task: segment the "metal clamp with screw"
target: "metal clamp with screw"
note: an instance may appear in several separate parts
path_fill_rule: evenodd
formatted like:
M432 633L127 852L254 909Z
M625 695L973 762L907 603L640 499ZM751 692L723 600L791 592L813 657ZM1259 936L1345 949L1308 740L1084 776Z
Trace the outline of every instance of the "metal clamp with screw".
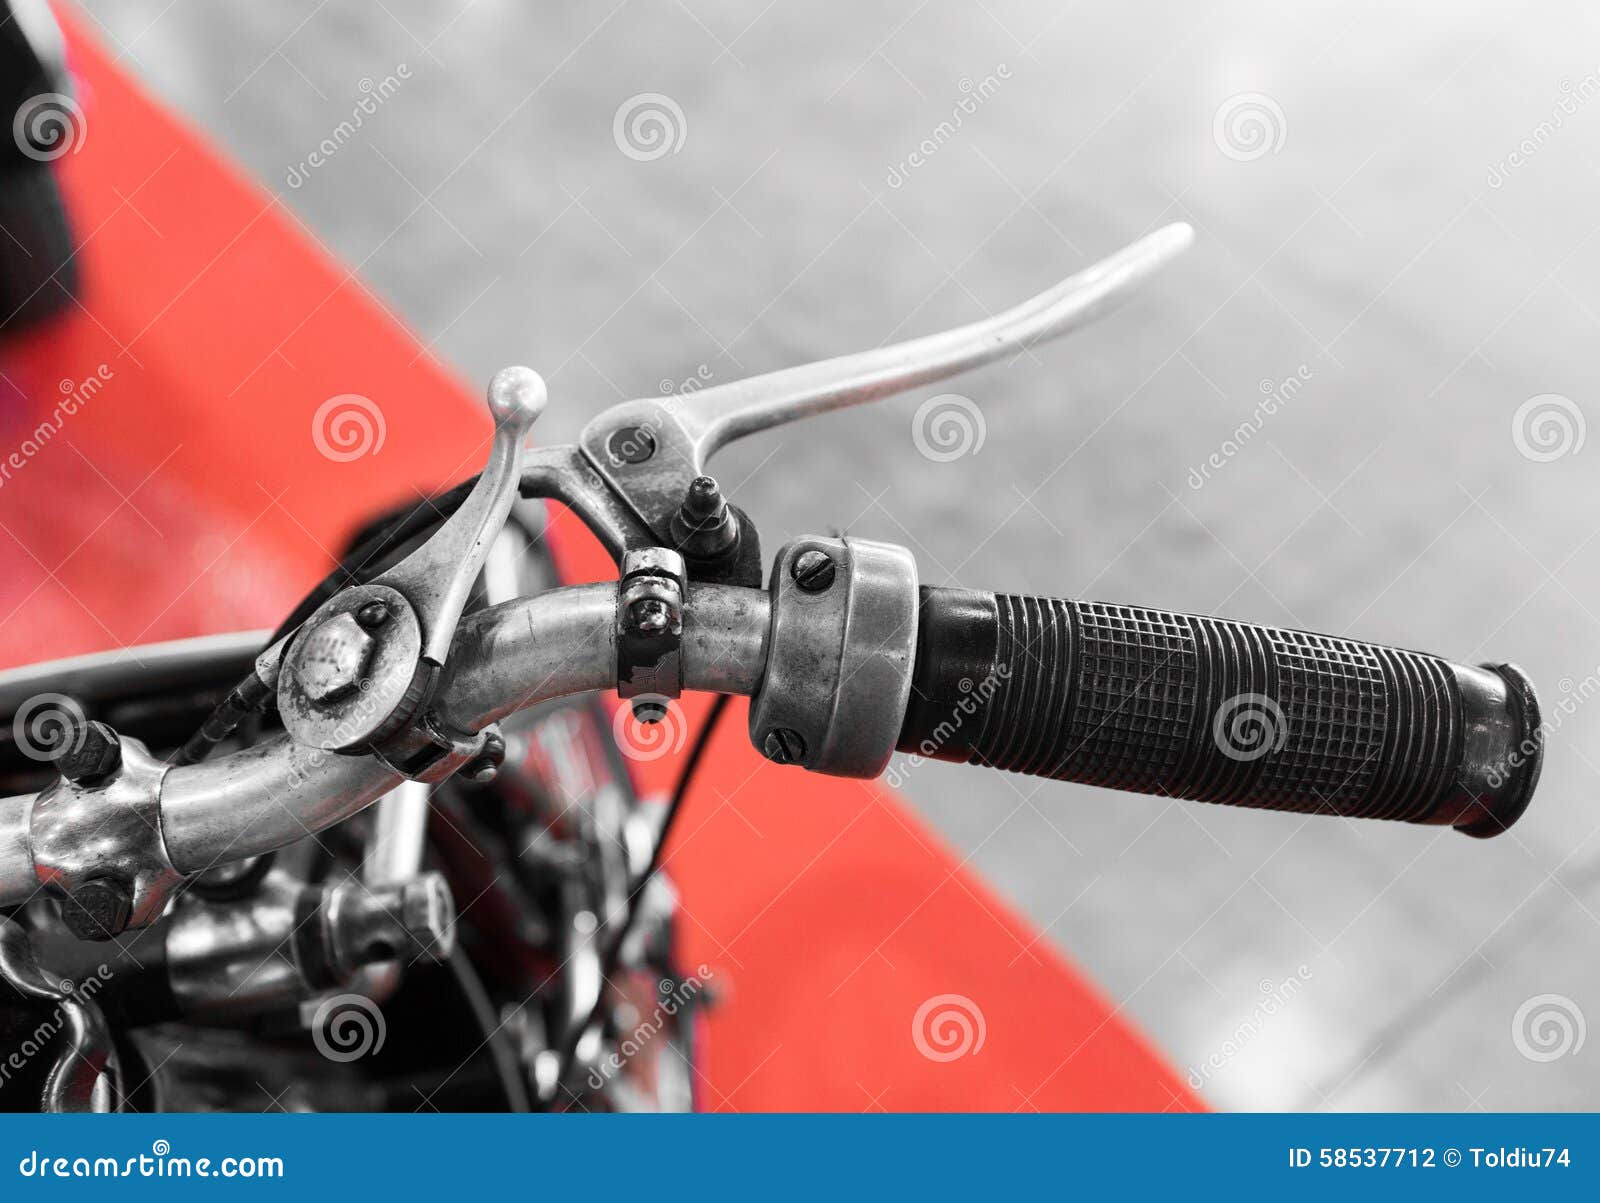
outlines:
M76 733L57 762L64 775L39 795L31 810L28 837L39 883L62 902L62 920L81 939L106 940L131 927L143 926L160 916L182 879L168 855L161 828L160 790L169 765L153 757L139 741L120 736L104 723L87 723Z
M681 652L686 571L683 556L668 548L648 548L624 554L619 583L617 630L617 684L619 696L634 700L634 713L641 722L657 721L663 717L662 699L677 698L682 691L682 661Z
M780 549L774 567L766 669L750 709L750 735L757 748L773 762L841 776L873 777L882 771L892 754L909 696L917 626L918 587L914 561L904 548L856 539L801 538Z

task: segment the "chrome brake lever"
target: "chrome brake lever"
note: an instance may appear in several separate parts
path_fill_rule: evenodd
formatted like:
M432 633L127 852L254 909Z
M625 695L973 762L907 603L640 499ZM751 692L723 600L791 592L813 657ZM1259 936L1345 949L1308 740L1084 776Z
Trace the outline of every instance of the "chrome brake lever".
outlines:
M640 525L647 540L675 547L673 523L692 481L703 474L709 458L731 441L780 425L838 409L870 402L958 374L1078 329L1116 306L1192 243L1193 230L1185 223L1170 224L1021 304L986 319L926 337L673 396L622 402L594 418L578 440L583 460L631 509L638 523L605 509L594 483L570 483L571 460L550 459L544 469L568 478L568 495L552 489L539 495L559 496L594 522L603 541L633 545Z
M487 465L464 501L418 549L368 583L343 589L308 618L281 653L281 671L276 672L278 707L287 730L302 745L332 751L375 751L401 772L420 779L476 752L482 740L457 738L458 733L416 729L446 659L471 589L510 511L523 477L526 438L548 399L544 382L532 369L513 367L497 373L488 390L488 407L496 425ZM398 746L384 746L404 732L407 736ZM274 671L267 663L257 673Z

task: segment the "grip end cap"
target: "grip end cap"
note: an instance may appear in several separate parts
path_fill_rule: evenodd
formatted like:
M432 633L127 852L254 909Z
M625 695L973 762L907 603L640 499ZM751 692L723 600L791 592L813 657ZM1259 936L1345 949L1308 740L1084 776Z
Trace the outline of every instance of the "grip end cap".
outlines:
M1528 807L1541 773L1544 747L1542 719L1535 689L1527 674L1515 665L1484 663L1481 667L1499 676L1507 685L1508 699L1516 708L1520 738L1502 763L1507 782L1494 801L1491 809L1473 821L1456 828L1465 834L1477 838L1486 839L1501 834L1515 824Z

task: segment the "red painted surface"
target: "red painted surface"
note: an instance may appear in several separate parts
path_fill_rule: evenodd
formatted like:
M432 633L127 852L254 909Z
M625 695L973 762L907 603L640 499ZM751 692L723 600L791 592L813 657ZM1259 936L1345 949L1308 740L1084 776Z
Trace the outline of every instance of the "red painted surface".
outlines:
M0 485L0 541L8 570L0 576L0 663L12 664L108 647L275 622L329 563L328 550L371 508L455 482L479 465L488 427L479 401L426 355L353 276L326 257L285 208L227 168L210 149L141 94L77 28L71 28L89 121L80 148L59 163L82 239L83 303L62 319L0 350L0 454L27 444L42 421L55 429ZM684 899L686 963L707 965L717 999L703 1065L702 1104L709 1109L1173 1109L1199 1106L1179 1079L1093 987L971 873L889 790L877 784L808 778L765 764L749 748L743 704L731 708L669 856ZM344 463L321 454L312 433L319 406L341 393L367 397L382 416L382 446ZM939 1013L965 1012L975 1050L951 1061L924 1056L913 1024L928 1009L922 1044L938 1053ZM558 544L571 579L614 575L588 535L563 521ZM57 421L61 400L98 372L104 387ZM675 757L641 766L644 782L661 789L675 773ZM688 701L692 729L706 704Z

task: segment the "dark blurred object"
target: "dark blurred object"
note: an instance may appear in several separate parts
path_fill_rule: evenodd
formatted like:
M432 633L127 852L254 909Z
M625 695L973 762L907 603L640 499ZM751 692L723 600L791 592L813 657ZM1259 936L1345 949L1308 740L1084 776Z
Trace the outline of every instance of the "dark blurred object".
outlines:
M8 115L9 136L0 142L0 334L7 334L67 307L76 295L77 275L69 223L53 167L54 160L74 150L84 135L82 111L67 89L60 34L46 5L38 0L0 0L0 111Z

